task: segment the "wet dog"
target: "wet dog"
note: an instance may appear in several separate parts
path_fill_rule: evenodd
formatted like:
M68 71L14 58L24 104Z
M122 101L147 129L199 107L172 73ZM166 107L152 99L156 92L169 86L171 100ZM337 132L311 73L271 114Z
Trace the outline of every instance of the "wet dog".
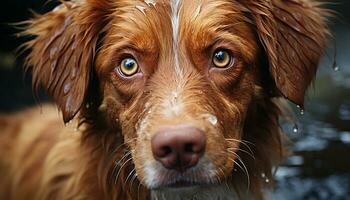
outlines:
M322 8L320 3L307 0L130 0L78 0L64 2L54 10L26 22L28 27L22 34L33 37L23 46L28 50L27 69L33 76L33 86L35 90L42 88L51 96L61 112L66 126L62 122L55 109L49 105L43 106L41 116L38 108L0 118L0 174L0 199L234 199L264 199L264 188L273 185L272 168L277 165L285 155L279 120L284 115L279 99L287 99L302 107L306 90L316 74L318 62L324 50L328 32L326 21L327 10Z

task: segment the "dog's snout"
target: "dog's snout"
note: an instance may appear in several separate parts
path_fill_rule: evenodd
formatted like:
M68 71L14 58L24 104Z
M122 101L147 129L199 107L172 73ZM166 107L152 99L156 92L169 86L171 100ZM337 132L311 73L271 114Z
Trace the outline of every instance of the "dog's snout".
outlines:
M165 168L179 171L183 171L196 165L204 153L205 149L206 142L206 138L204 132L194 127L187 125L178 125L176 126L169 126L163 127L157 131L151 141L152 150L154 158L162 164Z

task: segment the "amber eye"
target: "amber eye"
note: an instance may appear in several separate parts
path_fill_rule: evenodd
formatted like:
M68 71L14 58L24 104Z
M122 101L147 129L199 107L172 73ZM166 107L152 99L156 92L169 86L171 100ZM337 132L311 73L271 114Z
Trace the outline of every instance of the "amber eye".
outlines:
M133 58L125 58L121 63L119 68L121 73L126 76L131 76L137 73L139 68L137 63L135 59Z
M232 58L230 53L226 50L218 50L214 52L213 57L213 63L216 67L220 68L224 68L228 67L231 63Z

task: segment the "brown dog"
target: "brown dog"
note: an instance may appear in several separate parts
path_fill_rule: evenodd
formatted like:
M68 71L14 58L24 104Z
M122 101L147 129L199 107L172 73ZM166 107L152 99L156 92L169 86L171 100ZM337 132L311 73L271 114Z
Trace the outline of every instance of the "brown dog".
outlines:
M27 60L28 70L33 73L33 88L43 87L52 98L62 112L66 127L60 120L55 109L49 105L43 106L42 116L39 108L0 118L0 199L225 199L263 199L263 189L272 184L272 168L280 162L284 155L284 148L278 118L283 117L277 97L283 97L302 107L306 90L315 75L320 57L324 50L328 30L325 22L328 11L322 8L319 2L308 0L77 0L64 2L53 11L30 20L25 34L35 37L24 45L30 52Z

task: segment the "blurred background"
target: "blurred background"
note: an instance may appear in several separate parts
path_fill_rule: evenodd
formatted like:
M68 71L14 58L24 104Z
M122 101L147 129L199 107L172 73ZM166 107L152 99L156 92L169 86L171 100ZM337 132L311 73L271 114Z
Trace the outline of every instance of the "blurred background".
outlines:
M330 25L334 33L336 44L336 65L334 65L334 42L330 41L330 48L322 60L320 69L317 78L306 99L306 110L302 113L293 105L297 120L295 124L283 124L284 131L294 140L293 149L295 153L278 169L276 174L277 184L276 190L271 193L270 199L283 200L296 200L300 199L313 200L350 200L350 0L332 0L327 6L336 11L337 15L335 19L331 20ZM2 93L0 100L0 113L12 112L37 104L32 94L30 76L24 76L22 67L23 57L16 58L15 50L24 40L16 37L17 30L8 25L10 23L19 22L27 19L31 16L30 9L39 13L43 13L53 8L58 2L43 0L2 0L0 7L0 89ZM39 102L46 101L48 97L42 96Z

